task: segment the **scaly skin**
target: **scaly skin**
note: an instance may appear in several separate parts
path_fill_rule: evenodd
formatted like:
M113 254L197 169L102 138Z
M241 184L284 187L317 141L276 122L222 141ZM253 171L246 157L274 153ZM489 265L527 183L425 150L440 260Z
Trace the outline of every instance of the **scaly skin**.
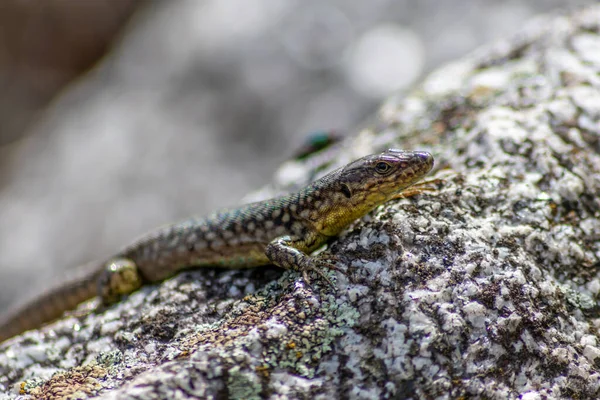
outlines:
M184 269L209 266L228 268L243 268L274 264L282 268L300 271L306 281L310 270L329 281L321 268L336 268L323 260L310 256L312 252L337 235L351 223L390 199L406 196L410 191L401 192L424 177L433 167L433 157L427 152L391 150L382 153L364 157L330 173L296 193L219 212L202 219L192 219L166 227L143 237L102 263L93 264L84 273L46 292L33 301L0 317L0 342L21 332L38 327L61 316L63 312L74 308L81 302L98 295L108 304L118 301L120 297L136 290L144 283L161 281Z

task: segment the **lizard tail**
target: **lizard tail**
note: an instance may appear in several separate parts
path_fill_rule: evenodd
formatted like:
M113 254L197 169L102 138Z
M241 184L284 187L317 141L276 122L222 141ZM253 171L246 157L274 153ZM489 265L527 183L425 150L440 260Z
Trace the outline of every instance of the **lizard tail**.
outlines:
M0 343L16 335L28 330L33 329L56 319L62 315L64 311L73 309L80 303L97 295L97 281L102 270L96 262L72 277L66 283L65 281L37 296L32 300L16 305L0 316Z

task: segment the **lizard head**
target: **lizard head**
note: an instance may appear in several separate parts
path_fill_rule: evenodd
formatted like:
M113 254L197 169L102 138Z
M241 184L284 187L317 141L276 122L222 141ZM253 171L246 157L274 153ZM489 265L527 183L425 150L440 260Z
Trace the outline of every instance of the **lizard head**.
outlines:
M360 218L376 207L395 197L401 192L421 179L432 169L434 161L431 153L420 151L406 151L390 149L382 153L366 156L353 162L323 178L330 198L322 202L319 218L315 221L317 230L327 236L336 234L356 219Z
M434 161L431 153L420 151L405 151L394 149L390 149L380 154L370 155L359 159L342 168L339 178L340 192L353 203L373 203L380 204L392 198L403 190L420 180L432 169Z

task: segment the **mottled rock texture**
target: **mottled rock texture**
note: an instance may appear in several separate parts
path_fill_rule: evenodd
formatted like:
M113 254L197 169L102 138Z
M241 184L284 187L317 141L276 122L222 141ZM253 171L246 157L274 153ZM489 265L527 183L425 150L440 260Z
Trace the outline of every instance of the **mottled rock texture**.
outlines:
M592 398L600 396L599 296L600 280L600 7L592 7L571 16L538 19L510 40L489 47L435 72L406 97L389 100L368 128L328 152L332 159L320 156L301 163L290 162L283 167L276 183L256 196L269 196L295 187L314 176L366 153L390 147L430 150L438 163L432 177L446 180L437 190L388 204L355 224L327 249L338 257L347 274L337 274L337 292L319 284L307 287L297 275L272 268L242 271L207 270L184 273L160 285L146 287L111 309L84 314L95 302L58 322L0 345L0 400L22 393L48 398L68 394L83 398L99 395L108 398L362 398Z

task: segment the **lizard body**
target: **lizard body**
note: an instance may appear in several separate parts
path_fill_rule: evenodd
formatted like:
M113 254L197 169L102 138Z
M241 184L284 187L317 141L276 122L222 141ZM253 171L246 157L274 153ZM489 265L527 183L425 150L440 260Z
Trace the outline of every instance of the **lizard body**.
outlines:
M403 195L402 191L423 178L433 167L433 157L427 152L391 150L382 153L364 157L332 172L298 192L265 201L253 203L234 209L220 211L205 218L192 219L160 229L141 238L103 262L92 264L79 276L73 276L69 281L49 290L24 306L0 316L0 342L23 331L35 328L60 316L63 312L74 308L81 302L98 295L108 304L118 301L121 296L133 292L144 283L161 281L186 268L213 266L228 268L242 268L273 264L288 269L299 270L308 281L307 271L312 271L329 280L319 267L335 268L310 254L353 222L384 202Z

